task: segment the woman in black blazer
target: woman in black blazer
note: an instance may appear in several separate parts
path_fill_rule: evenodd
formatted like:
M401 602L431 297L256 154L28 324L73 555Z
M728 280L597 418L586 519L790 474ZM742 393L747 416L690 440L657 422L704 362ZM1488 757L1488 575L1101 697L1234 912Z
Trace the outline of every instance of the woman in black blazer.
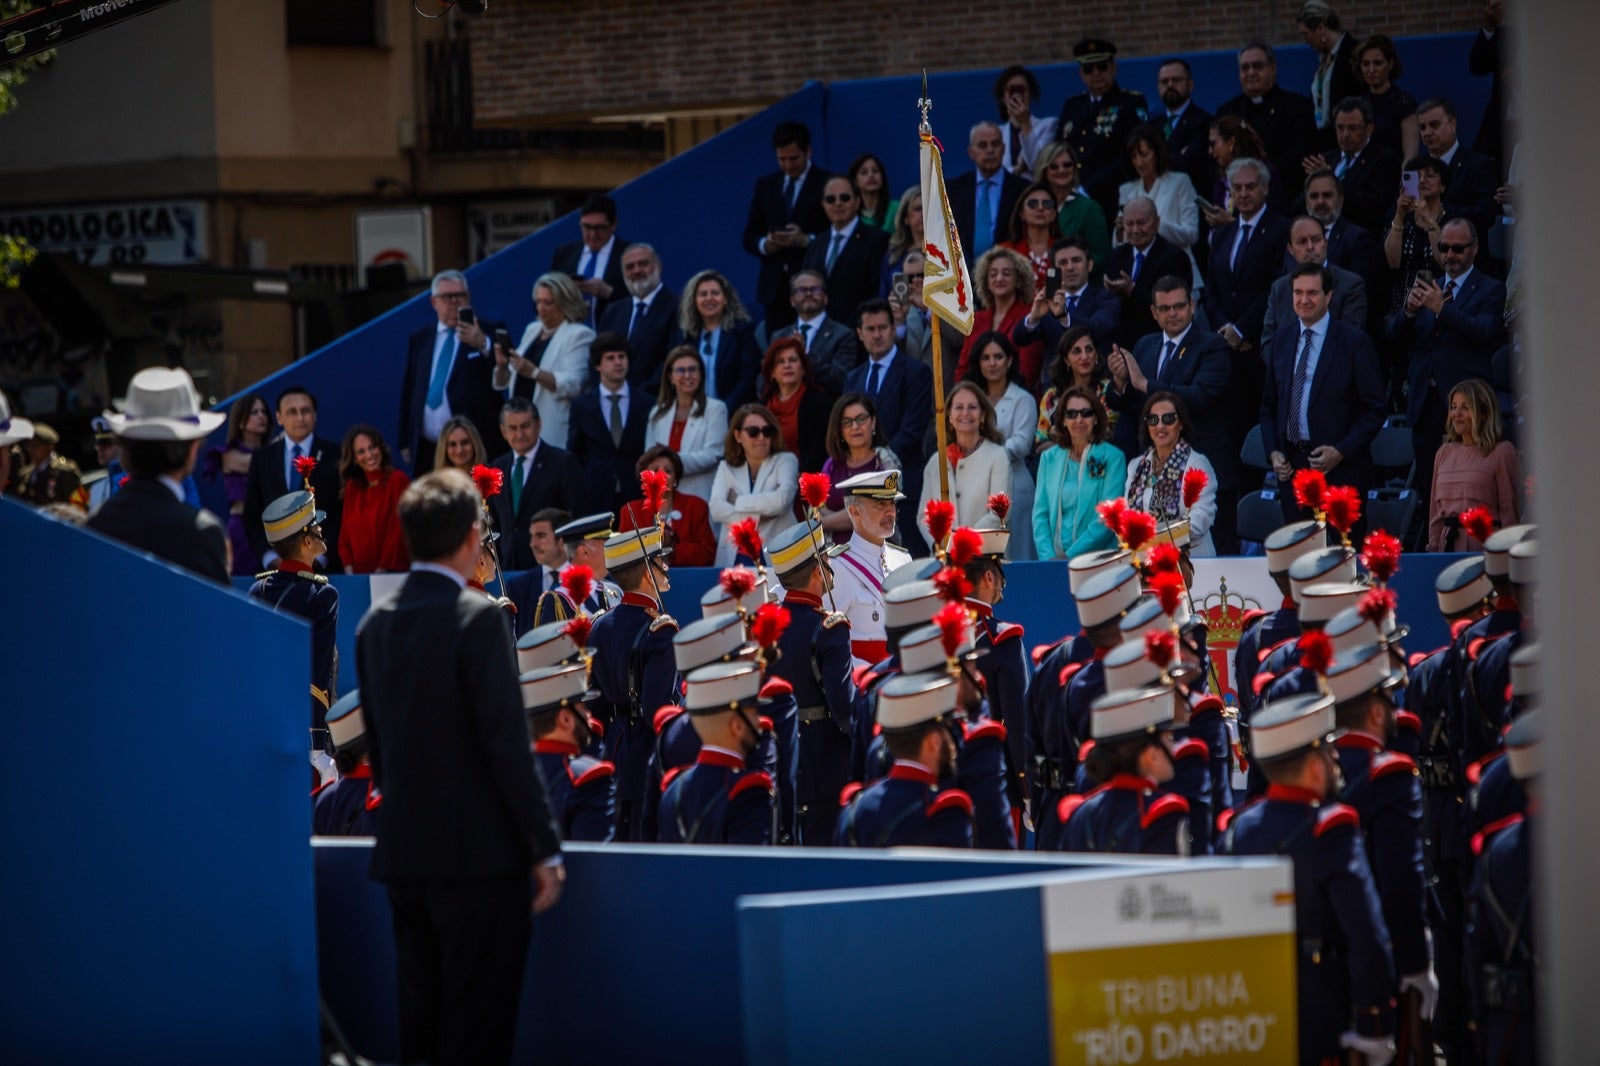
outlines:
M708 394L722 401L730 411L756 399L756 384L761 362L761 352L754 337L754 327L733 286L724 275L714 270L704 270L691 277L680 299L677 323L669 343L669 350L685 344L692 346L700 355L707 368L706 382Z

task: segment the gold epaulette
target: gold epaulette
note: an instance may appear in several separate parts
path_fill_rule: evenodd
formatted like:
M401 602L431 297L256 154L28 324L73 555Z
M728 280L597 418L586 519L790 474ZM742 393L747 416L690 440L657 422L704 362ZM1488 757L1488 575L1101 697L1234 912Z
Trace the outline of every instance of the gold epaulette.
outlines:
M843 623L848 629L849 623L848 618L843 612L837 611L833 611L826 614L821 623L824 628L832 628Z
M677 630L678 624L673 617L665 613L660 613L653 618L649 626L649 631L654 632L669 627Z

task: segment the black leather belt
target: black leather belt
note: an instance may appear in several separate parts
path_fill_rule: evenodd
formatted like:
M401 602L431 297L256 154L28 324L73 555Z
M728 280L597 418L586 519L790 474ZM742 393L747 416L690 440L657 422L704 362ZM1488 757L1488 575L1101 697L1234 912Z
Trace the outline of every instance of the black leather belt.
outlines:
M798 707L797 716L800 723L807 723L828 720L830 716L826 706Z

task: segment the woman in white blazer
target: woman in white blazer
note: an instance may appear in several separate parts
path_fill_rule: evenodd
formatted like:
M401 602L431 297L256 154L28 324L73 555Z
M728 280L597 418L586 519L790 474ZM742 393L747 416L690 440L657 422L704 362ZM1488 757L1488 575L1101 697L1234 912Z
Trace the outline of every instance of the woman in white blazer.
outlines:
M715 565L722 568L735 563L736 550L728 535L728 526L749 517L756 517L763 544L794 522L792 508L798 485L798 459L793 452L785 451L780 428L770 410L759 404L744 404L734 414L725 441L724 459L718 464L708 500L712 520L722 525Z
M510 358L503 360L497 350L497 365L492 382L496 389L504 390L507 399L519 396L530 398L540 415L540 439L564 448L567 440L570 403L584 390L589 370L589 348L596 334L584 323L589 313L587 302L573 280L562 272L550 272L539 277L532 288L536 319L528 325Z
M985 524L989 497L995 493L1011 493L1011 462L996 422L995 411L981 388L969 380L962 380L954 386L947 401L946 410L951 451L956 458L951 483L951 495L956 511L953 528L964 526L977 528ZM932 500L940 497L939 456L937 452L927 460L916 520L926 542L933 547L926 521L926 506Z
M694 346L683 345L670 352L665 363L657 405L652 409L646 432L646 449L659 445L670 447L677 453L683 465L684 475L678 486L679 493L709 499L716 469L724 454L729 414L724 402L707 396L703 361Z
M1010 338L1002 333L993 331L978 337L972 347L974 356L966 379L983 390L995 411L995 422L1011 464L1009 493L1013 518L1007 520L1011 533L1007 555L1011 561L1035 560L1031 517L1036 485L1026 463L1034 452L1039 407L1036 400L1021 383L1018 352Z
M1124 157L1136 176L1120 186L1118 196L1119 210L1113 236L1115 245L1126 243L1121 226L1121 208L1137 197L1147 197L1154 202L1159 219L1158 235L1185 251L1191 262L1195 293L1204 286L1193 252L1193 247L1198 239L1200 218L1195 189L1188 174L1170 169L1170 157L1160 127L1145 125L1130 133Z
M1143 406L1140 422L1140 439L1146 446L1145 451L1128 463L1125 494L1129 507L1151 513L1160 523L1187 516L1190 527L1190 556L1209 557L1217 555L1210 533L1217 513L1217 488L1215 471L1205 456L1193 449L1188 439L1186 406L1173 392L1159 391L1150 395ZM1206 483L1192 507L1184 507L1184 479L1189 471L1198 471L1206 477Z

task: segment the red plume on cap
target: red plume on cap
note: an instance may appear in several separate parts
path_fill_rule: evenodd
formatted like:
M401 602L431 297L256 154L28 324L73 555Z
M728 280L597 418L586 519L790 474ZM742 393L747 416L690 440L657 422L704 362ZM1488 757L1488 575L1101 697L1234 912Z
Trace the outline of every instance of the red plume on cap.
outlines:
M954 567L964 567L975 559L982 551L982 535L968 527L959 527L951 535L947 553L950 565Z
M1361 511L1361 497L1358 490L1350 486L1335 486L1327 489L1324 501L1328 524L1339 532L1347 547L1349 543L1349 532L1360 519Z
M1119 497L1111 500L1104 501L1096 505L1096 510L1102 522L1117 538L1120 542L1123 538L1122 521L1128 509L1127 499Z
M593 618L587 615L578 615L568 620L562 631L575 645L581 648L586 646L593 624Z
M1374 530L1365 537L1360 558L1362 563L1375 580L1381 584L1387 582L1398 569L1403 547L1399 539L1382 530Z
M648 469L640 472L639 477L646 519L654 521L661 511L670 480L669 472L662 470Z
M317 459L309 455L303 455L293 460L293 466L296 472L301 475L309 488L309 480L317 465Z
M929 501L925 508L925 519L931 539L936 547L942 546L953 525L955 514L955 506L951 501L934 499Z
M740 553L758 564L763 558L763 544L756 518L750 517L730 525L728 531L729 539Z
M1181 575L1173 571L1164 571L1153 576L1149 582L1149 591L1155 595L1162 609L1169 617L1175 615L1186 591Z
M1124 512L1121 522L1124 546L1131 551L1137 552L1147 543L1154 538L1157 530L1157 523L1155 517L1145 512L1131 509Z
M1168 541L1162 541L1151 548L1145 558L1145 568L1153 576L1165 573L1179 573L1181 557L1181 550Z
M947 659L953 659L957 654L961 646L967 639L971 622L970 612L963 604L953 602L947 604L933 615L932 623L939 627L942 648Z
M787 608L775 603L766 603L755 611L750 623L750 636L760 647L767 648L776 645L790 624L791 615Z
M1494 530L1494 519L1488 508L1479 506L1462 513L1459 520L1462 529L1470 536L1481 543L1487 540Z
M1357 606L1357 611L1362 618L1371 623L1382 631L1384 620L1394 613L1397 606L1397 596L1391 589L1382 588L1372 590L1362 597Z
M936 573L932 580L941 598L953 603L962 603L971 593L974 587L962 571L954 566L945 566Z
M571 565L561 576L561 584L575 605L581 605L588 599L593 587L593 571L586 565Z
M1177 637L1169 630L1159 630L1146 633L1144 638L1146 658L1163 670L1167 669L1176 659L1177 647Z
M1322 472L1304 468L1294 474L1292 485L1295 498L1300 506L1310 510L1320 517L1323 511L1328 488L1325 476Z
M1320 630L1313 630L1301 635L1296 646L1301 653L1300 666L1319 675L1326 675L1333 658L1333 646L1331 640L1326 633Z
M831 479L824 473L806 473L799 476L799 495L809 509L820 510L824 505L832 489Z
M1200 497L1209 480L1204 471L1197 468L1191 468L1184 473L1182 481L1182 493L1184 508L1192 509Z
M486 500L500 492L503 486L504 472L497 468L482 464L477 464L472 468L471 476L482 498Z
M1010 496L1005 493L996 493L990 495L987 500L987 509L994 514L1002 525L1006 523L1012 503Z
M719 577L719 583L723 590L738 603L742 603L743 599L756 587L757 576L751 569L740 567L730 567L722 571Z

